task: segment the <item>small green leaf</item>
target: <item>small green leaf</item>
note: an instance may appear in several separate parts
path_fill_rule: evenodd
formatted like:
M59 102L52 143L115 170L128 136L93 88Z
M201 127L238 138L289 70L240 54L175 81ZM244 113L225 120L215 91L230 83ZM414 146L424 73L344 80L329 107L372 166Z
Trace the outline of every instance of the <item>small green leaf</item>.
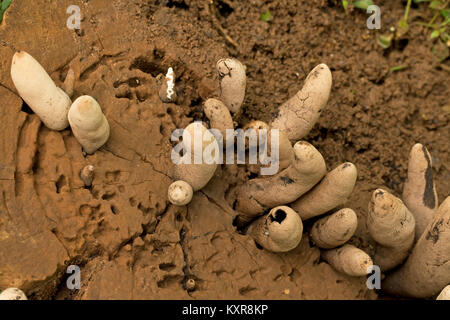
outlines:
M392 71L390 72L395 72L406 69L407 67L408 69L408 66L400 65L396 66L395 66L390 69Z
M442 16L446 19L450 18L450 9L443 9L445 10L441 10L440 12Z
M377 39L377 43L384 49L386 49L390 47L392 43L392 35L380 35Z
M265 22L267 22L271 20L272 20L272 16L269 10L265 11L265 12L261 14L260 19L261 20Z
M8 8L10 5L12 1L13 0L3 0L2 2L1 0L0 11L0 23L2 22L3 18L3 16L5 12Z
M439 30L435 30L431 33L430 38L430 39L434 39L438 37L439 37L440 33Z
M348 3L349 5L348 1L344 0L342 0L342 5L344 9L344 10L347 14Z
M358 0L354 2L353 3L354 7L365 10L371 5L373 5L373 1L371 0Z
M417 4L423 2L428 2L431 0L413 0L413 2Z

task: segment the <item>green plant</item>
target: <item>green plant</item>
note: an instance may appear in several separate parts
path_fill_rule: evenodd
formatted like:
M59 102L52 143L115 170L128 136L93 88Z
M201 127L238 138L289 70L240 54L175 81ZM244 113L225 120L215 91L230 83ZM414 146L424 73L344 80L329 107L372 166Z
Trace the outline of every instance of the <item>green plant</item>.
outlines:
M431 18L429 22L415 22L414 24L420 25L431 29L430 40L434 41L434 44L432 48L432 53L442 61L449 57L450 37L449 33L450 15L449 0L408 0L405 10L404 16L397 22L397 27L392 30L390 34L385 34L381 35L377 38L377 42L382 48L386 49L390 47L394 40L404 38L409 29L408 19L412 4L413 3L418 4L428 2L428 7L431 11Z
M355 0L357 1L342 0L342 5L346 13L347 13L348 5L351 4L356 8L363 10L367 10L367 9L369 6L374 4L372 0Z
M412 2L412 0L408 0L405 11L404 15L397 23L397 28L395 28L391 29L391 33L389 34L384 34L380 35L377 39L377 43L384 49L391 47L393 40L402 38L406 34L409 29L408 19L411 6Z
M449 28L450 22L450 9L448 0L414 0L415 3L425 2L429 2L429 7L433 13L431 20L427 23L421 22L416 23L418 24L431 29L430 38L431 40L435 41L435 42L432 48L432 53L436 56L442 61L449 57L450 37L450 32Z
M0 0L0 23L2 22L4 13L8 8L12 2L12 0Z
M272 20L272 16L269 10L266 10L265 12L260 15L260 20L264 21L265 22L270 22L268 21Z

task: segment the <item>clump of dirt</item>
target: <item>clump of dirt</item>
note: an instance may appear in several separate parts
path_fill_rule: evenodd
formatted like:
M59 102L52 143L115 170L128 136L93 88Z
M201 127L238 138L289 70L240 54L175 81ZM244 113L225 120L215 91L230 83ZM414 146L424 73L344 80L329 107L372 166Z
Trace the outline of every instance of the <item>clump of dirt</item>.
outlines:
M210 298L247 299L373 299L377 294L366 288L365 279L343 276L320 260L319 250L308 242L307 232L298 248L286 254L274 254L258 248L252 239L237 232L233 224L234 217L232 188L246 179L249 174L240 166L222 166L205 189L195 195L193 202L186 209L169 205L166 194L172 175L170 135L174 129L183 127L201 115L202 101L217 94L215 62L223 56L235 56L247 66L248 86L241 125L252 119L268 121L280 105L299 90L308 72L318 63L324 62L332 69L334 83L330 101L319 122L307 139L322 152L330 169L345 161L354 162L359 171L359 181L348 205L358 213L360 225L352 243L369 248L364 221L371 192L381 184L400 194L405 179L409 149L417 141L429 147L435 163L434 174L440 200L449 193L449 116L441 110L447 98L449 77L432 55L424 32L413 28L410 40L402 50L385 52L375 44L375 32L366 29L366 14L354 12L350 17L329 1L278 1L268 4L264 1L219 1L219 22L239 47L230 46L214 25L207 4L201 0L147 1L60 1L56 4L39 0L28 3L13 2L0 28L0 116L3 126L0 137L0 288L21 287L30 298L87 299L206 299ZM9 75L11 56L19 49L27 51L43 64L59 84L71 66L77 74L74 97L89 93L99 102L111 126L111 137L107 144L92 156L85 156L70 130L56 132L47 130L17 95ZM158 96L159 78L170 66L176 72L177 103L162 103ZM381 0L383 29L389 28L403 12L401 5ZM66 7L79 4L83 16L81 32L66 29ZM70 292L65 285L67 265L81 266L82 289ZM90 163L97 171L91 188L85 188L79 176L80 169ZM388 68L401 64L409 65L408 69L392 74ZM274 18L268 23L258 18L268 9ZM189 292L184 285L188 279L195 279L196 289ZM24 27L23 20L34 22Z

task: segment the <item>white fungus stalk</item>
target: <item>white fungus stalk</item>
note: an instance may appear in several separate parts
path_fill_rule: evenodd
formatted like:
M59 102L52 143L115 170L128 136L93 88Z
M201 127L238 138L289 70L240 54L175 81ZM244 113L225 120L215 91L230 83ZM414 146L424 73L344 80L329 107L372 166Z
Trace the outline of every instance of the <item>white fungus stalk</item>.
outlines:
M239 115L241 112L241 107L245 97L246 83L246 68L239 60L232 58L227 58L218 60L216 67L219 79L219 98L229 109L234 115Z
M450 300L450 285L447 285L441 292L436 299L437 300Z
M332 77L330 69L324 64L320 64L313 69L306 78L303 88L295 95L281 106L277 115L273 121L271 126L285 132L288 137L291 141L296 141L306 136L311 130L317 121L322 111L324 110L330 94L332 83Z
M193 190L191 186L187 182L180 180L171 184L168 189L168 198L171 203L178 206L184 206L190 203L192 199L193 195Z
M334 249L323 251L321 257L326 261L336 270L343 273L348 275L357 277L364 276L368 273L369 268L373 266L373 262L369 255L362 250L354 246L349 244L345 244L344 246Z
M414 242L415 226L415 221L414 217L400 199L382 189L376 189L373 194L368 208L367 225L368 230L371 236L377 243L374 255L374 263L380 267L382 271L388 271L403 262L408 255Z
M301 241L303 229L303 224L298 214L290 208L285 206L280 206L275 208L274 208L265 216L261 217L252 223L247 230L247 234L253 237L256 242L267 250L273 252L287 252L297 247Z
M404 185L403 193L402 197L405 204L414 216L416 222L415 239L418 240L423 233L429 223L433 218L438 206L438 199L432 174L432 158L425 146L421 144L415 144L412 148L410 153L408 165L408 172L407 179Z
M218 165L217 159L219 147L218 142L208 129L200 122L193 122L184 129L182 137L183 137L182 145L185 149L185 153L178 163L175 164L174 177L178 180L182 180L188 183L195 192L206 186L213 176Z
M27 300L27 298L23 291L17 288L8 288L0 293L0 300Z
M56 86L54 82L41 65L30 55L24 51L17 51L13 58L11 68L11 78L19 94L22 98L48 128L54 130L64 130L69 124L67 117L69 109L71 105L71 100L67 94L60 88Z
M92 184L94 176L94 166L92 165L87 165L82 169L80 173L80 177L86 187L90 187Z
M357 169L352 163L348 162L340 165L331 171L327 173L323 180L311 190L293 203L291 205L292 208L299 213L303 221L325 213L345 203L353 190L357 179Z
M81 96L73 103L69 111L68 118L74 135L81 145L86 153L92 154L102 146L105 144L109 137L110 131L110 127L107 120L102 111L100 106L96 100L89 96Z
M314 146L304 141L299 141L294 146L294 159L289 167L275 175L265 178L255 178L236 188L236 210L241 213L239 220L248 222L255 217L262 214L265 210L289 203L295 200L313 188L324 176L326 172L326 165L322 155Z
M320 219L315 222L311 230L311 239L319 248L330 249L340 246L347 242L353 235L357 227L358 222L356 213L352 209L344 208L330 215Z

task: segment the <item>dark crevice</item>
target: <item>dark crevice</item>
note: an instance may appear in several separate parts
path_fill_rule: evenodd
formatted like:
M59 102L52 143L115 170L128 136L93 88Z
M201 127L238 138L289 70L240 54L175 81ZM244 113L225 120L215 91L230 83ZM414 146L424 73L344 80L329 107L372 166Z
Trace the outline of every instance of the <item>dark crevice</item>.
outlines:
M167 3L167 7L172 8L176 8L184 10L189 10L189 5L183 0L169 0Z
M61 175L55 183L56 191L56 193L60 193L62 188L66 185L67 185L67 181L65 176L63 175Z
M222 17L227 18L230 14L234 12L234 9L226 2L222 0L217 0L216 3L216 7L219 13Z
M30 114L34 114L33 110L31 109L25 101L24 100L21 108L22 113L23 112L32 115Z
M160 74L165 74L166 72L166 68L164 68L161 64L162 60L163 59L158 56L163 54L155 49L154 54L155 59L151 60L149 60L146 58L141 56L141 57L136 58L133 62L130 67L130 70L134 69L138 69L145 73L150 74L154 77L156 77Z
M286 212L284 210L278 209L275 213L270 215L269 217L272 223L273 222L277 222L281 224L284 220L286 217Z

